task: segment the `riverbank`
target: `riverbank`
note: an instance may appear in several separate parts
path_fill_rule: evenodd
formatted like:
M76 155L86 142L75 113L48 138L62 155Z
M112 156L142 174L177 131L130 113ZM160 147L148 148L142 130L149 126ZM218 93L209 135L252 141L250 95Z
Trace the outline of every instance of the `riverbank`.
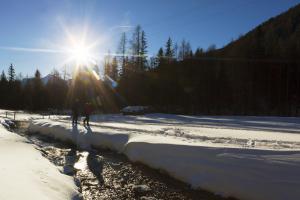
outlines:
M0 123L0 158L1 162L0 169L0 199L18 200L22 199L27 200L37 199L42 200L64 200L68 199L77 200L82 199L73 178L60 173L54 165L41 155L39 151L34 148L26 139L12 132L7 131Z

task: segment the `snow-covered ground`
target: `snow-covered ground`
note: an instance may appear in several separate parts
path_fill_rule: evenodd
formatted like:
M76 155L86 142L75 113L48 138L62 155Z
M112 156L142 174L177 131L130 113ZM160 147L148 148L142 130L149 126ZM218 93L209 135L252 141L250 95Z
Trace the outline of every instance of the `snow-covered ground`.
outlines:
M101 127L114 128L126 132L157 135L162 135L176 137L174 138L194 143L204 142L211 144L219 144L223 146L233 146L245 148L249 147L254 148L288 150L300 150L300 118L288 117L255 117L221 116L190 116L178 115L156 114L150 114L143 116L104 115L95 115L91 117L91 121L97 122L92 125Z
M39 151L34 148L26 139L6 130L0 123L0 157L1 162L0 167L0 200L18 200L22 199L27 200L39 199L37 200L54 200L79 199L78 195L77 188L72 177L61 174L57 168L41 155ZM0 122L4 120L0 118Z
M0 118L6 118L13 119L21 121L25 120L24 121L36 119L57 119L68 118L68 116L56 115L51 114L50 117L48 113L41 114L29 113L25 112L21 110L17 111L13 111L9 110L0 109ZM15 112L15 117L14 115Z
M131 160L143 163L151 167L163 170L178 179L190 184L196 188L200 187L207 190L227 196L233 196L243 199L275 199L300 199L300 119L296 118L266 117L204 117L158 114L151 114L143 116L101 115L92 116L91 127L76 126L72 127L67 116L58 117L54 120L44 119L33 120L30 127L30 131L52 136L62 140L67 140L76 144L83 149L91 146L106 147L124 154Z

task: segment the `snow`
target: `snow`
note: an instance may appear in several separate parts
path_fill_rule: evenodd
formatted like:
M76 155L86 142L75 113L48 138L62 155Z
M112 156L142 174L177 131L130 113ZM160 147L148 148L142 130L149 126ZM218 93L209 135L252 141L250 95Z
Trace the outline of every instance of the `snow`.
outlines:
M29 200L35 199L44 200L53 200L80 199L78 194L77 188L72 177L67 176L60 173L57 168L41 155L39 151L34 148L26 139L6 130L0 123L0 157L1 162L0 169L0 175L1 179L0 184L0 199L18 200L20 199ZM4 120L0 118L0 122Z
M176 137L176 139L197 143L202 142L213 144L220 144L223 146L234 146L243 148L248 147L275 149L300 149L300 118L286 117L249 117L227 116L188 116L178 115L156 114L149 114L142 116L103 115L96 115L91 117L91 121L98 122L93 124L95 126L99 126L109 128L114 128L119 130L140 133L145 133L153 135L162 135Z
M36 119L44 119L49 118L49 114L47 113L44 114L28 113L21 110L15 111L0 109L0 118L6 118L6 116L10 119L14 119L14 112L15 114L15 120L24 121L26 121ZM69 116L57 115L52 115L51 113L50 118L53 119L60 119L69 118Z
M300 131L300 118L264 117L236 117L190 116L155 114L141 116L105 115L96 115L91 117L91 127L76 126L72 127L69 120L64 117L56 120L42 119L33 120L29 128L31 132L37 132L77 144L80 148L88 149L92 146L111 149L124 154L132 161L143 163L153 168L159 169L180 180L190 184L195 188L202 188L226 196L233 196L244 200L279 199L300 199Z

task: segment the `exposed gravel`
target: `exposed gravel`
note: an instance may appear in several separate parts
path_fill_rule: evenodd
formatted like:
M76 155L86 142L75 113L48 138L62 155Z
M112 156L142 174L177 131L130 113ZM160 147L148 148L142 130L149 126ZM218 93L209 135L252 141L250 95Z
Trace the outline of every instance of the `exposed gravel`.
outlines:
M27 134L26 123L19 123L18 128L14 130L21 135L26 136L31 143L35 144L37 149L47 158L53 163L58 166L61 172L74 177L84 200L96 200L107 199L111 200L130 199L153 200L160 199L184 199L223 200L226 199L206 191L200 190L193 190L187 185L170 177L163 173L138 163L132 163L123 155L104 149L94 149L88 152L77 150L74 146L56 141L47 137L35 134L31 135Z

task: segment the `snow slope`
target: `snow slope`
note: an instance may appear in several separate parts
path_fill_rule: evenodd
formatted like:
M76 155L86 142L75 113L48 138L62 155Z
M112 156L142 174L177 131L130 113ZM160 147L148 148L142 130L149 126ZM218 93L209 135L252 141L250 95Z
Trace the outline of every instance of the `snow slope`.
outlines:
M36 199L41 200L54 200L79 199L77 188L72 177L61 174L58 169L45 158L25 139L13 133L6 130L0 123L0 158L1 162L0 167L0 200L21 200L19 199L30 200Z
M83 148L87 149L91 146L104 147L123 153L131 160L143 163L151 167L163 170L178 179L190 184L195 188L199 187L226 196L232 196L247 200L278 199L300 199L300 193L300 135L297 131L299 118L264 118L250 117L246 118L230 117L210 117L210 119L202 119L207 117L181 116L156 114L155 115L137 116L105 115L92 116L93 122L91 128L80 126L72 127L69 121L64 119L58 120L50 120L42 119L33 121L30 126L30 132L37 132L72 142Z

